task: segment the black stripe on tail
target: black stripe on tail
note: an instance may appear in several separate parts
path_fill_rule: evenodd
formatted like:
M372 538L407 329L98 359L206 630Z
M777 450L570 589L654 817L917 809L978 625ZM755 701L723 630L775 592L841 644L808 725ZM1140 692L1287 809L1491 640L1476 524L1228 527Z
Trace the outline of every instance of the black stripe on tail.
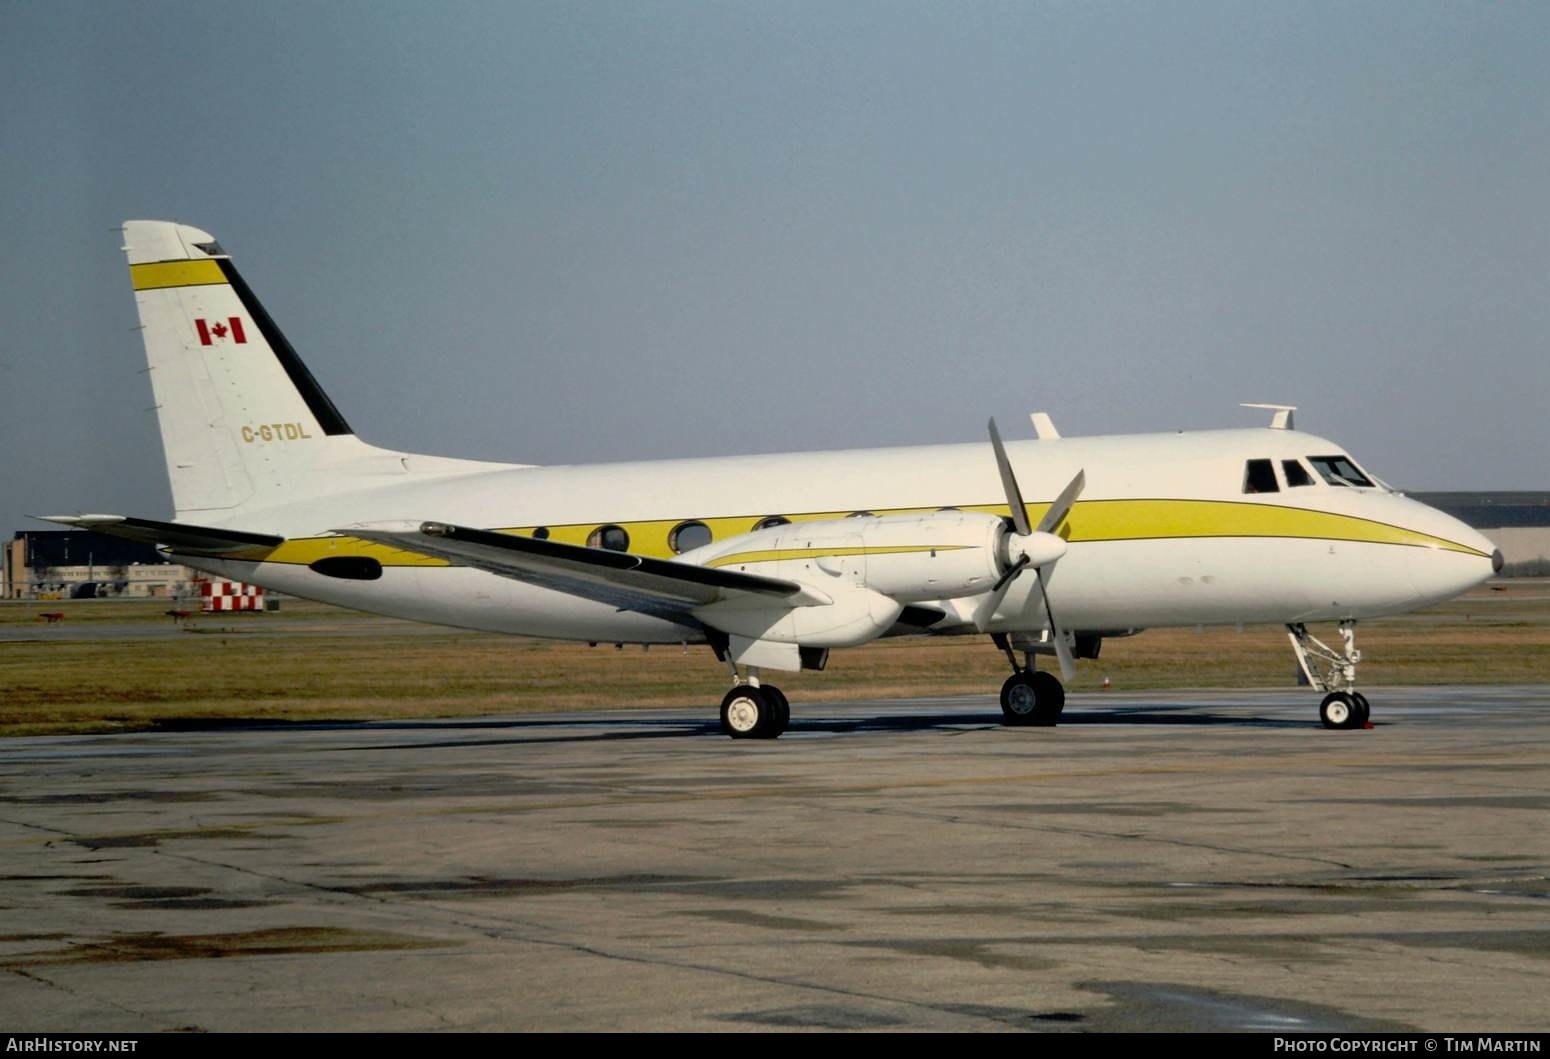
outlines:
M353 435L353 431L237 271L228 258L216 258L218 265L248 314L259 330L326 435Z

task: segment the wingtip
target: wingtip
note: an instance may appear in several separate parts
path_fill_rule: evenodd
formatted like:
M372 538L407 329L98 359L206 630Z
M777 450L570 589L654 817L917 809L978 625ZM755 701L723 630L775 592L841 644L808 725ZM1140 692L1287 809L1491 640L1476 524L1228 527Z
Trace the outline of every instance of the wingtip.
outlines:
M86 513L71 515L31 515L30 518L64 525L81 526L85 527L116 524L125 521L125 516L108 514Z

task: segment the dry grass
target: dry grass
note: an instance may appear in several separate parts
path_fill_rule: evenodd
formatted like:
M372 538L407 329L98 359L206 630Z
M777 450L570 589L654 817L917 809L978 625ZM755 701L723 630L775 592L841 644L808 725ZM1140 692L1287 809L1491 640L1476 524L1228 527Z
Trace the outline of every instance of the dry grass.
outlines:
M110 731L243 719L301 721L468 716L559 709L712 704L720 698L724 674L705 647L619 650L429 628L289 600L279 614L200 616L182 633L149 639L143 634L158 622L169 624L166 602L82 601L0 605L0 638L36 627L38 613L62 610L67 618L42 641L0 643L0 735ZM1363 684L1541 683L1550 681L1550 586L1543 582L1508 582L1420 614L1362 625ZM1132 639L1106 641L1101 661L1084 663L1072 690L1096 689L1107 676L1118 689L1291 686L1296 672L1283 629L1261 626L1244 629L1156 630ZM893 640L834 654L825 673L781 674L780 685L797 702L995 691L1005 675L1005 662L981 637Z

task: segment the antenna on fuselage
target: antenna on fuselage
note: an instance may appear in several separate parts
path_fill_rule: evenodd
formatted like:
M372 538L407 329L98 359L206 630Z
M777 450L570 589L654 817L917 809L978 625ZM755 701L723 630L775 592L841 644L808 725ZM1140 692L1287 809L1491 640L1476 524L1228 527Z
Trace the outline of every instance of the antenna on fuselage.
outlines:
M1271 410L1275 412L1270 425L1270 429L1294 430L1294 414L1297 407L1276 404L1254 403L1240 403L1240 407Z
M1037 437L1041 440L1058 439L1062 436L1055 427L1050 416L1044 412L1031 412L1030 418Z

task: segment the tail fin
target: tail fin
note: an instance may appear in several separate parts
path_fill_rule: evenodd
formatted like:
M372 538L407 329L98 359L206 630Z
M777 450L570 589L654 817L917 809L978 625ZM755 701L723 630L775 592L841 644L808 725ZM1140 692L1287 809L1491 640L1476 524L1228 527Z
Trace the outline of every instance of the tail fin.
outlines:
M172 222L130 221L124 226L125 242L177 514L234 509L254 500L310 464L335 462L321 453L337 438L358 444L350 428L238 274L229 257L208 233Z
M212 236L195 228L167 221L128 221L123 229L177 517L222 521L222 513L383 482L383 475L470 473L499 465L400 454L370 447L359 441Z

